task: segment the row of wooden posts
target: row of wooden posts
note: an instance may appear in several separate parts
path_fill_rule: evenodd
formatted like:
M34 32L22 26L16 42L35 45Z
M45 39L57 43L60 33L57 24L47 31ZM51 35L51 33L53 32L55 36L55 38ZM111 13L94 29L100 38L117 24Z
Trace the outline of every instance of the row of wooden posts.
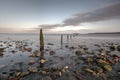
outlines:
M40 32L40 52L42 53L44 50L44 39L42 29L41 27ZM63 34L61 34L61 48L63 48ZM71 40L72 36L71 35L67 35L67 42L69 41L69 37ZM43 54L40 56L44 56L44 54Z

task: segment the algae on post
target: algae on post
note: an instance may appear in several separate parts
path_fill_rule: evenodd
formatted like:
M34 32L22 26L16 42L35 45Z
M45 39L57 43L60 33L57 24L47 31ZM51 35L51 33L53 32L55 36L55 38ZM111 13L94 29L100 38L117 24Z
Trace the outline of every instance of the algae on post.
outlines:
M45 55L44 54L43 52L44 50L44 39L42 29L41 27L40 32L40 48L41 56Z

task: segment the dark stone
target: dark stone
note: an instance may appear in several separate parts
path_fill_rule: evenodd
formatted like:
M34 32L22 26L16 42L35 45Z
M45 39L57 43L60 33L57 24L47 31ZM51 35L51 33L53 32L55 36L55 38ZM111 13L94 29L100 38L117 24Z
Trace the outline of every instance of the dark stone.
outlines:
M82 55L82 51L78 50L74 53L78 56L81 55Z
M68 48L68 45L65 45L66 48Z
M87 50L89 49L85 47L85 48L82 49Z
M40 63L40 68L43 68L44 67L44 63Z
M54 55L55 53L55 51L50 51L50 55Z
M117 49L120 53L120 44L118 47L117 45Z
M13 76L14 74L14 72L9 72L9 76Z
M108 48L112 51L115 51L115 46L111 46Z
M46 77L42 80L52 80L52 78L50 77Z
M52 43L48 43L48 45L53 45L51 46L55 45Z
M6 48L0 48L0 52L4 52L4 49Z
M4 71L3 73L2 71L2 74L6 74L8 73Z

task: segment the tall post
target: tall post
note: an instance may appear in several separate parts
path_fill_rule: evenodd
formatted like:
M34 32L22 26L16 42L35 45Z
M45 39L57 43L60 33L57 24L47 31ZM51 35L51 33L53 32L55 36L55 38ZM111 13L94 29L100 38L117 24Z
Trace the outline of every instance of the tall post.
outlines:
M61 33L61 50L63 47L63 35Z
M42 29L41 27L40 32L40 47L41 57L45 56L44 55L44 39Z
M44 66L45 61L44 56L44 39L42 29L41 27L40 32L40 54L41 52L40 59L40 68L43 68Z

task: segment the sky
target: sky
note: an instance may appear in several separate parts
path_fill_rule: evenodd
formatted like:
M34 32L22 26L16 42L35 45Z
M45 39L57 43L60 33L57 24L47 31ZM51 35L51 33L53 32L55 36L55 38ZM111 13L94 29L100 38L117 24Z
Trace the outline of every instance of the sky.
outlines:
M120 32L120 0L0 0L0 33L37 33L39 32L39 28L43 28L43 31L46 33L85 33L104 32Z

